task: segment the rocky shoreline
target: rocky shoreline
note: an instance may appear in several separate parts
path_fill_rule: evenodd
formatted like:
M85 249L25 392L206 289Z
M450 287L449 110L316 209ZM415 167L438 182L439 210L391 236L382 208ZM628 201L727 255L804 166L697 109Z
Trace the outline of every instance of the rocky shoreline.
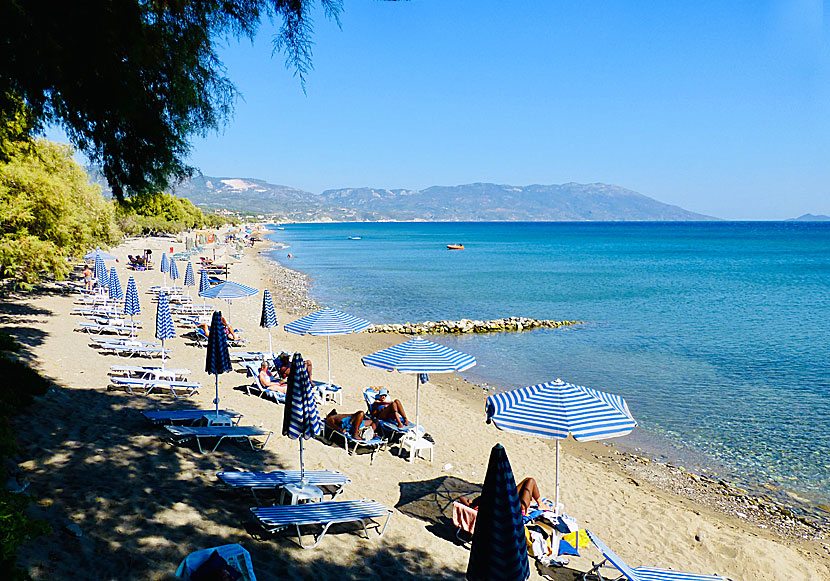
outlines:
M557 328L573 325L582 324L582 321L567 321L541 320L522 317L510 317L484 321L478 320L462 319L458 321L451 321L443 320L435 322L429 321L414 323L375 325L369 328L366 332L375 333L394 333L411 335L424 334L457 334L503 332L518 332L540 328Z

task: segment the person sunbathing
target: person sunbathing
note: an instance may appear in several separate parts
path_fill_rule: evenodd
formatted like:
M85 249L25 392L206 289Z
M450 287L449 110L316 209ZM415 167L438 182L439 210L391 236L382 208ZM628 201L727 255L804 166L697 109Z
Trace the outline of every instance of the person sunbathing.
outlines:
M239 338L233 328L229 324L223 315L221 319L224 326L226 335L229 339L234 340L238 340ZM210 333L210 328L209 324L205 323L201 323L196 326L204 332L205 336L209 337Z
M281 381L279 377L275 377L271 375L267 362L263 361L258 376L259 380L263 387L270 388L281 393L285 394L287 390L285 382Z
M520 482L517 486L518 493L521 506L522 514L526 516L532 503L536 503L538 510L549 511L554 509L542 500L537 482L531 477L527 477ZM464 497L459 497L458 502L477 510L481 500L481 495L471 501Z
M371 406L371 415L374 419L391 422L395 422L399 428L409 424L407 417L400 400L396 399L392 401L388 401L388 389L382 388L375 397L375 399Z
M370 418L366 418L362 410L358 411L353 414L337 414L336 410L332 409L326 417L325 423L331 429L343 434L349 433L354 439L371 440L379 430L379 424Z
M277 369L278 377L283 380L287 380L291 366L291 357L288 353L283 353L274 358L274 364ZM309 358L305 363L309 381L312 381L312 363Z

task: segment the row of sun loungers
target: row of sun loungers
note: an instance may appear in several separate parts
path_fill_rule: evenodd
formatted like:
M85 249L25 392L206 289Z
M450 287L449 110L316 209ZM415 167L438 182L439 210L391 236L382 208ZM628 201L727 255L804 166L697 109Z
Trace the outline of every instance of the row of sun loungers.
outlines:
M143 390L145 395L148 395L157 389L168 390L177 399L182 391L185 396L191 396L197 392L202 386L200 382L176 381L149 378L111 377L109 379L111 388L123 388L135 395L134 389Z
M216 439L216 443L211 451L215 451L224 439L246 440L254 451L260 450L264 448L273 432L258 427L233 425L227 426L183 426L169 425L164 428L169 432L173 440L179 443L190 440L195 440L199 451L203 453L202 440L207 439ZM265 436L265 440L258 448L252 437ZM211 412L207 411L204 415L208 416Z

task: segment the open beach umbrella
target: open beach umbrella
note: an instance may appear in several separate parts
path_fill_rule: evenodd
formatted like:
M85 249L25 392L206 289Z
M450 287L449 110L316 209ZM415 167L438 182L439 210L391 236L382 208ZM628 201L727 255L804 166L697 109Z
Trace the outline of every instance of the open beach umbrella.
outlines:
M130 276L127 283L124 306L124 315L129 315L131 320L131 338L134 332L133 316L140 313L140 307L136 284L134 278Z
M260 327L264 328L268 328L269 338L269 351L271 354L272 359L273 357L273 352L271 332L271 328L278 326L278 323L271 295L270 291L266 289L263 294L263 303L260 323Z
M98 282L98 286L102 289L107 286L108 282L107 270L103 259L99 256L95 258L94 266L94 270L95 276Z
M120 300L123 296L123 292L114 265L110 270L108 277L108 288L109 298L113 300Z
M486 403L487 422L495 424L499 429L544 438L556 438L556 470L555 511L559 509L559 440L567 438L570 433L577 441L590 441L622 436L630 433L637 424L622 397L567 383L559 379L555 381L521 388L488 396Z
M160 292L158 296L155 333L155 337L161 341L162 347L162 369L164 369L165 356L164 351L164 340L172 338L176 336L171 315L168 301L166 293Z
M327 342L327 352L328 384L331 385L330 336L358 333L367 329L371 326L370 322L334 309L327 307L284 326L286 331L298 335L326 336Z
M253 295L259 292L257 289L231 281L226 281L200 292L199 295L208 298L216 298L225 300L229 307L229 311L228 320L230 320L230 311L231 301L236 298L242 298Z
M175 259L171 259L169 267L169 273L172 283L175 284L175 281L181 278L178 269Z
M193 287L196 285L192 263L188 260L185 272L184 279L183 283L185 287ZM188 289L188 296L190 296L190 292Z
M319 417L313 387L307 372L306 365L301 354L296 353L293 357L287 382L287 386L283 424L283 434L292 439L299 439L300 453L301 482L304 477L303 440L315 437L322 428L322 423Z
M496 444L491 451L488 467L479 502L466 577L469 581L525 581L530 575L527 546L525 538L523 517L515 479L505 451L501 444Z
M219 408L218 375L232 370L224 324L222 321L222 313L219 311L214 311L211 322L208 340L205 371L209 374L214 374L216 377L214 402L216 411L216 417L219 418Z
M163 253L161 258L160 269L164 276L163 278L164 282L163 286L167 287L166 286L166 278L170 268L168 259L166 253Z
M475 357L418 337L366 356L361 359L364 365L404 373L416 373L416 430L420 430L419 417L419 393L422 380L421 374L458 372L466 370L474 366L476 362Z
M99 257L103 260L116 260L116 257L108 253L101 251L100 247L96 247L96 250L88 253L82 258L85 260L93 260L97 257Z

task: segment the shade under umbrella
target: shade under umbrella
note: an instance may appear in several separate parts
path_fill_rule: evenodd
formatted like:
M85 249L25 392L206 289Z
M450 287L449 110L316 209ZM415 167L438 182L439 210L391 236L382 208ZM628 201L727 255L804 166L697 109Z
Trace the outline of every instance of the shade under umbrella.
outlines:
M404 373L415 373L416 377L416 430L420 430L419 417L419 392L422 379L420 374L458 372L466 370L474 366L476 362L475 357L418 337L397 345L382 350L364 357L361 360L364 365Z
M238 298L242 298L253 295L259 292L258 290L248 286L231 281L226 281L200 292L199 295L206 298L216 298L224 300L229 306L229 314L228 318L230 321L230 307L232 299Z
M93 260L97 257L99 257L103 260L116 260L115 256L105 252L100 249L98 246L94 251L88 253L82 258L85 260Z
M219 311L214 311L211 322L210 330L208 338L205 373L216 375L215 392L215 397L214 401L216 412L216 418L219 418L219 405L218 380L218 375L232 370L224 324L222 320L222 313Z
M99 287L102 289L107 286L108 282L107 270L103 259L99 256L95 258L94 268L95 276L98 282Z
M300 353L296 353L292 360L287 385L283 423L283 434L293 439L299 439L300 453L301 480L304 476L303 441L314 437L320 432L322 426L314 396L314 390L307 372L306 365Z
M285 325L285 331L300 335L308 334L314 336L327 336L327 353L328 383L331 384L330 336L357 333L367 329L371 326L370 322L328 307Z
M192 287L196 285L192 263L188 261L185 272L183 284L187 287ZM190 292L188 289L188 297Z
M479 501L466 578L471 581L525 581L530 574L522 511L516 484L508 458L504 449L499 443L492 448L487 471Z
M158 297L155 332L155 337L161 341L162 351L162 370L164 367L165 358L164 343L165 339L170 339L176 336L170 311L169 304L166 293L160 292Z
M175 259L170 259L169 274L172 282L180 278L181 278L178 269Z
M271 328L278 326L278 323L271 295L270 291L266 289L263 294L263 303L260 323L260 327L268 329L269 337L269 352L273 356L273 352L271 332Z
M130 316L131 320L131 337L133 336L134 330L133 317L141 312L137 289L134 277L130 276L126 287L124 307L124 314Z
M111 267L108 277L108 288L109 298L113 300L120 300L123 296L123 292L116 271L115 267Z
M622 436L630 433L637 424L622 397L588 388L567 383L558 379L553 382L529 386L488 396L486 403L487 421L495 424L499 429L539 437L556 439L556 468L555 511L559 511L559 440L572 435L579 441L590 441Z

